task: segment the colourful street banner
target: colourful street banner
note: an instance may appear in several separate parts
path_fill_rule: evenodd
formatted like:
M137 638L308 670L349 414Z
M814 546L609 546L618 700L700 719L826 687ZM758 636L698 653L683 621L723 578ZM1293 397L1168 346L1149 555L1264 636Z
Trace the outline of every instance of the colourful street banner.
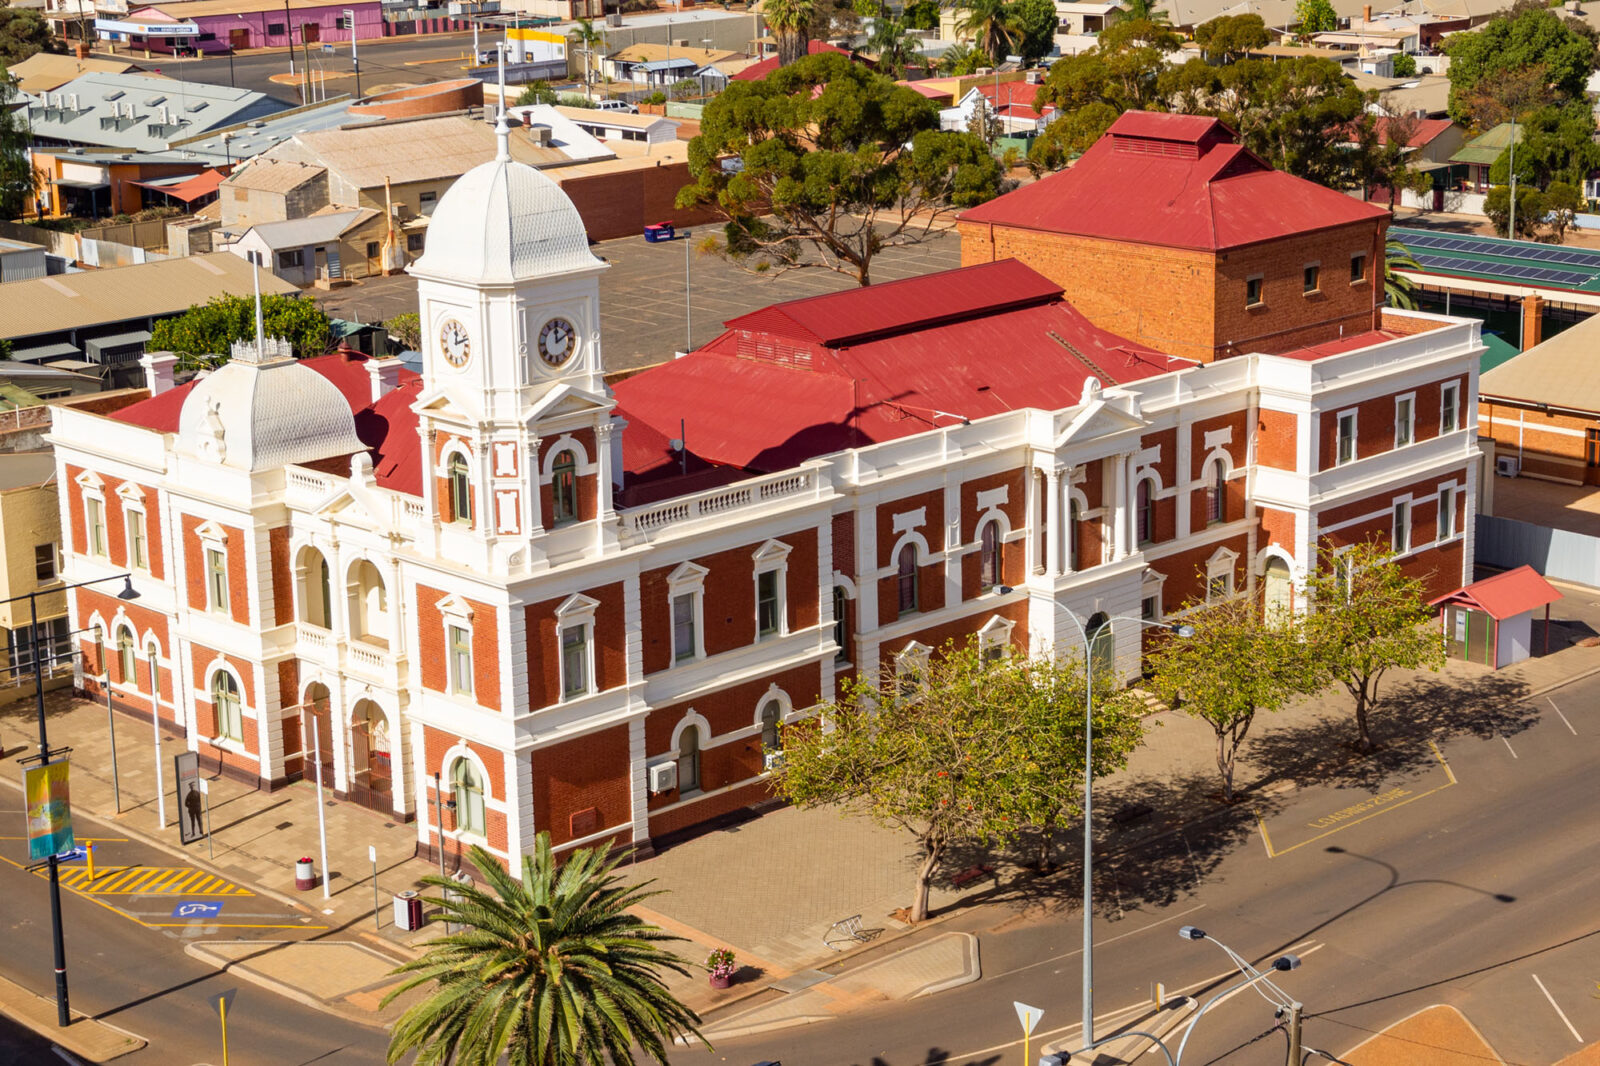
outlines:
M73 850L75 844L72 826L68 783L69 763L63 759L26 769L24 783L28 841L31 860L41 860Z

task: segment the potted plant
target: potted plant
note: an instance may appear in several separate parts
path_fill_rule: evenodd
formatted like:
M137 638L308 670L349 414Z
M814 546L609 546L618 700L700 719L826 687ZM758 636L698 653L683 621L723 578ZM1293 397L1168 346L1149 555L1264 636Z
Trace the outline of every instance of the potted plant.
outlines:
M726 948L717 948L710 953L705 964L708 971L710 986L714 988L726 988L730 986L732 978L737 969L734 952Z

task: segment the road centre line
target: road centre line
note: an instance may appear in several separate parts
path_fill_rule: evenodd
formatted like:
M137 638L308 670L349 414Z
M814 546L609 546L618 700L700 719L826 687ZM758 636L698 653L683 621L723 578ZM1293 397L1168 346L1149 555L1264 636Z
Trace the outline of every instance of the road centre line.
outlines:
M1500 738L1507 748L1511 755L1515 760L1520 758L1510 744L1508 739L1503 734Z
M1537 974L1529 973L1532 978L1574 1038L1581 1046L1583 1039L1570 1020L1541 980Z
M1564 714L1551 698L1547 696L1546 699L1569 730L1574 736L1578 735L1576 730Z
M1176 919L1181 918L1205 908L1206 904L1198 904L1187 909L1144 926L1108 938L1096 940L1096 947L1112 943L1170 923ZM1070 958L1083 953L1080 947L1071 951L1010 970L987 976L987 980L997 980L1002 977L1010 976L1040 966Z
M1273 845L1263 817L1257 812L1258 826L1268 857L1275 858L1356 825L1434 794L1459 783L1451 767L1435 743L1431 739L1427 743L1446 773L1447 783L1414 795L1401 788L1392 789L1389 793L1382 793L1363 803L1350 806L1327 817L1335 819L1347 813L1356 813L1381 797L1391 796L1396 802L1385 802L1362 817L1344 820L1323 832L1291 846L1278 850ZM1405 794L1406 798L1398 798L1395 793Z

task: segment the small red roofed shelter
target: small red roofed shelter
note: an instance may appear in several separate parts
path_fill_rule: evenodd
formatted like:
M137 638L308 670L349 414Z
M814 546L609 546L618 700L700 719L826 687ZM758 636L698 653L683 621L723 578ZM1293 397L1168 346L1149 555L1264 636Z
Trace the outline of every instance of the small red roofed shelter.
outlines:
M1432 601L1429 605L1441 608L1441 624L1447 652L1452 657L1485 664L1497 669L1525 659L1531 654L1532 613L1540 607L1545 608L1543 653L1548 654L1549 606L1563 595L1529 565L1524 566L1480 580Z

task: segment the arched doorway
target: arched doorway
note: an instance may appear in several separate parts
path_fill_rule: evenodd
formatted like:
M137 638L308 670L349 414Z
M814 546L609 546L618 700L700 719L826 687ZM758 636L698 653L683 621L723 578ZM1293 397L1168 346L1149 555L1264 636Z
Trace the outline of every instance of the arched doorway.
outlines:
M386 586L376 566L366 560L359 560L350 568L348 583L350 600L349 631L352 638L382 648L388 648L390 631Z
M298 751L303 752L303 775L307 780L318 781L331 789L335 785L334 760L335 738L330 725L330 691L324 684L314 682L306 687L302 708L300 736L293 739ZM320 757L320 773L313 757L314 748ZM290 738L285 737L286 755ZM313 723L316 731L314 744Z
M1293 584L1289 564L1280 557L1274 556L1268 559L1263 570L1264 604L1265 618L1269 623L1287 619L1293 613Z
M356 702L351 719L351 755L349 795L373 810L391 810L393 805L391 737L387 717L375 702L364 699Z
M1085 627L1093 676L1097 686L1102 683L1115 684L1115 654L1114 639L1109 618L1103 611L1092 616Z
M325 558L319 550L313 547L306 547L299 553L298 572L300 599L300 609L299 620L324 629L332 629L331 608L331 580L329 566Z

